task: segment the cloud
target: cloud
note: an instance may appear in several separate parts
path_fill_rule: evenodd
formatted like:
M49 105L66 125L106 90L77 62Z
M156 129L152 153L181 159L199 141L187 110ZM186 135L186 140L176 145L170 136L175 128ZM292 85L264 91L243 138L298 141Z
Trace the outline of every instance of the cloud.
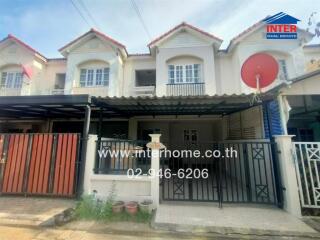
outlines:
M318 8L312 0L297 1L291 0L257 0L253 1L247 0L135 0L147 27L153 38L160 35L181 22L186 21L214 34L225 40L224 45L228 44L228 40L264 17L282 11L302 19L301 27L305 23L310 13ZM70 0L23 1L19 0L14 4L9 0L1 0L0 19L0 34L5 36L8 32L12 32L48 57L54 57L59 56L58 49L67 43L85 32L90 28L71 4ZM82 0L86 5L103 32L126 45L130 52L148 52L146 44L150 41L131 4L131 0Z

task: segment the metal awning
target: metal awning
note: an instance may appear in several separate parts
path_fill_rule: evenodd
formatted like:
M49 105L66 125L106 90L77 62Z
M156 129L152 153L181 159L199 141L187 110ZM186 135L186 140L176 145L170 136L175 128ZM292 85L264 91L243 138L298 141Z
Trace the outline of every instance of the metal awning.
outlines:
M107 97L103 98L99 97L93 97L92 102L96 108L101 108L103 115L116 116L125 116L129 117L131 116L154 115L226 115L252 107L250 100L253 95L243 95L236 95L196 96L179 96L147 97Z
M243 95L190 96L137 97L92 97L88 95L50 95L28 96L12 96L0 97L0 118L31 119L80 118L84 118L86 106L90 106L91 110L91 118L109 117L120 118L128 118L134 116L177 115L226 115L252 107L250 101L253 95ZM257 102L255 105L259 105Z
M4 96L0 97L0 118L30 119L57 118L83 118L85 114L85 107L91 104L91 99L89 95L40 95L36 96Z

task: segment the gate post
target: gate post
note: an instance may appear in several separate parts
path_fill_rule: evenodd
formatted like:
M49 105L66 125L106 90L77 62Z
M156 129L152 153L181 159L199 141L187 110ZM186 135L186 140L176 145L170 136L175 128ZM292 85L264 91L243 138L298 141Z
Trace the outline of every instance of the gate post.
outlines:
M301 217L301 208L298 189L297 178L295 167L292 144L292 137L295 135L275 135L274 137L277 144L279 157L280 173L282 181L282 187L284 192L283 196L284 204L284 209L291 214L297 217Z
M163 144L161 144L160 140L161 134L148 134L151 138L151 142L147 143L147 147L151 149L151 167L152 171L154 174L151 179L151 197L153 201L154 207L156 209L159 205L159 197L160 189L159 185L160 183L159 179L160 159L160 149L164 148Z

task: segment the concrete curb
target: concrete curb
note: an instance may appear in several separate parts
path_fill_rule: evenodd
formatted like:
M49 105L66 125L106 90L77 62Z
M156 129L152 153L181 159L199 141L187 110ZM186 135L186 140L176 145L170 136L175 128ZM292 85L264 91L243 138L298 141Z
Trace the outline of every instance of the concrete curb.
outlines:
M150 225L153 229L158 230L174 232L189 233L195 234L204 233L215 234L230 235L228 236L235 235L257 236L266 237L268 236L273 237L279 236L284 237L295 237L304 238L319 239L319 233L315 233L283 231L260 230L260 229L245 228L211 227L206 227L183 224L155 223L153 218Z

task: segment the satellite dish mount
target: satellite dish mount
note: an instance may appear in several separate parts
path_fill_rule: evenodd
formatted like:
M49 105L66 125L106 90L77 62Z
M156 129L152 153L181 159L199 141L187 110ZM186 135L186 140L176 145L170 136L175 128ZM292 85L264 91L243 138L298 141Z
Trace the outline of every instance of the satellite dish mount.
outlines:
M255 103L260 103L262 102L260 97L261 89L266 87L272 84L277 77L279 68L277 62L271 55L264 53L258 53L249 57L243 64L241 70L241 77L244 83L248 86L255 89L253 97L249 100L252 107Z

